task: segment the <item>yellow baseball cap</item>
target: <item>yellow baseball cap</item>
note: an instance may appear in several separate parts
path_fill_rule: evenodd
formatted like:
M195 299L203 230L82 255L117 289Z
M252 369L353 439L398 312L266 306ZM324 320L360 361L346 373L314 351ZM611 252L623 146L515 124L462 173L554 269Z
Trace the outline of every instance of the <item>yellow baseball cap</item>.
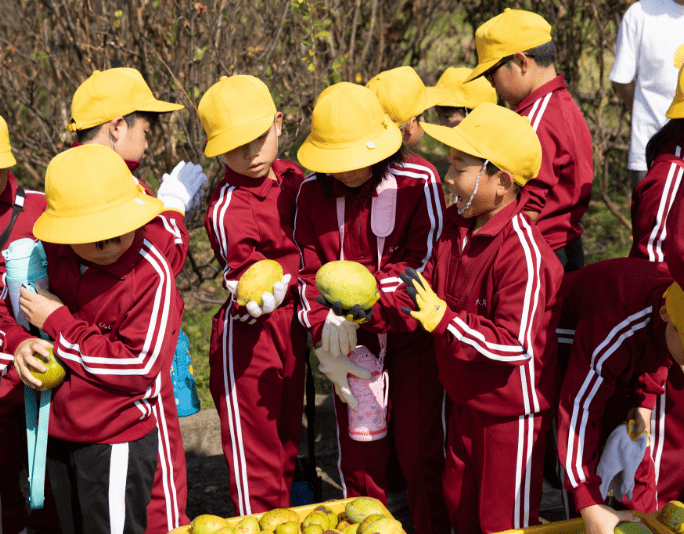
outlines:
M163 113L183 109L183 105L157 100L138 70L131 68L115 68L102 71L97 70L77 88L72 101L71 112L71 121L67 127L68 131L77 131L97 126L107 122L118 116L122 116L138 111Z
M675 96L666 114L669 119L684 118L684 65L680 69L678 77L678 82Z
M0 170L14 166L16 162L11 150L9 135L7 124L4 118L0 117Z
M684 292L681 287L677 282L673 282L664 293L666 309L667 314L674 325L677 329L683 348L684 346Z
M465 80L471 73L473 69L465 68L459 68L449 67L444 72L438 81L436 87L448 88L451 92L451 97L439 104L440 106L459 107L465 107L469 109L473 109L478 105L484 102L497 103L497 98L496 91L488 81L483 78L479 78L471 83L465 84Z
M342 172L364 168L379 162L397 152L402 144L402 133L383 110L375 94L370 90L362 86L347 82L340 82L325 89L319 96L312 113L311 132L298 151L298 159L303 166L315 172L332 173Z
M366 84L366 88L374 92L384 110L397 126L401 126L412 118L420 115L426 110L447 100L451 95L451 91L444 87L426 87L414 69L409 66L404 66L382 72L374 77Z
M542 151L540 142L528 119L504 107L489 103L483 103L478 106L455 128L424 123L421 125L427 134L448 146L476 157L488 160L502 170L509 171L518 185L523 186L538 175L541 165Z
M551 41L551 26L544 18L537 14L528 11L506 8L503 13L489 20L479 27L476 32L476 45L478 57L478 64L466 79L466 83L481 76L503 58L541 45Z
M263 135L274 121L277 111L268 87L258 78L248 75L237 75L229 77L222 76L203 96L198 107L199 116L208 138L205 155L211 157L223 154L252 141Z
M135 183L124 160L109 148L98 144L87 144L61 152L51 160L46 172L45 189L47 209L38 219L33 228L34 236L39 240L61 244L79 244L96 242L120 236L141 227L163 211L164 205L162 201L143 193L143 187Z

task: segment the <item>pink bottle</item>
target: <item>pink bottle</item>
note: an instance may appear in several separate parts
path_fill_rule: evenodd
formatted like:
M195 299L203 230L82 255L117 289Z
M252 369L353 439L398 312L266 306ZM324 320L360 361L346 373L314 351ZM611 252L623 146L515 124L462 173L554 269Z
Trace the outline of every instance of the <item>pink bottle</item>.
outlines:
M348 431L351 438L357 441L371 441L380 439L386 436L388 428L387 414L388 392L388 373L383 370L384 364L384 347L381 351L381 357L376 357L365 346L359 345L349 355L350 361L372 372L370 379L361 379L349 374L348 379L352 395L358 400L357 410L348 406L348 416L349 420Z

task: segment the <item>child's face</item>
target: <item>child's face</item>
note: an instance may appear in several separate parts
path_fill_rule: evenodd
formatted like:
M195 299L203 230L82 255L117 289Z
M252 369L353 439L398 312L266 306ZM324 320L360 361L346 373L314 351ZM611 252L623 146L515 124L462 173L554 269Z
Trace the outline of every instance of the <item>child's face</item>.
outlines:
M146 118L138 117L134 126L129 128L125 120L121 120L120 130L117 141L113 144L113 150L125 160L136 161L140 161L144 153L148 146L147 137L151 128L150 122Z
M276 113L275 121L267 131L258 138L246 144L225 153L220 157L229 168L234 172L252 178L275 177L272 166L277 156L278 148L278 138L281 134L282 122L282 113Z
M8 179L8 169L0 169L0 195L3 193L7 185Z
M74 244L70 245L73 251L80 257L85 260L94 264L104 266L113 264L129 249L133 242L136 231L132 231L119 237L100 242L83 244Z
M359 187L372 178L372 167L369 166L359 169L337 173L331 173L331 176L348 187L353 188Z
M466 218L476 217L493 210L497 205L497 189L498 181L495 176L491 176L485 171L480 174L483 168L483 162L478 158L450 147L449 157L450 167L444 179L447 183L450 191L456 198L455 204L460 211L464 209L475 189L478 173L480 176L477 191L469 207L460 214Z
M527 82L528 80L523 74L520 63L517 58L523 54L516 54L514 59L494 71L492 75L487 78L500 97L507 103L514 108L531 92Z

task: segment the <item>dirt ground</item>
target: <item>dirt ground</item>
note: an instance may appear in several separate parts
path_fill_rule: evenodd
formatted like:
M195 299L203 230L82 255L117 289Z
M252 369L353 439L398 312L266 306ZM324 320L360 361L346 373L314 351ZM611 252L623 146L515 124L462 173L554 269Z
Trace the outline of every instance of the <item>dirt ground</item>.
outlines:
M229 495L228 470L221 448L220 429L216 410L203 410L196 415L180 419L187 462L188 486L187 516L191 519L198 515L208 513L230 518L235 515ZM316 395L316 458L318 473L322 480L322 489L323 501L341 499L343 495L337 465L337 446L336 429L333 399L331 395ZM545 495L542 504L542 521L547 522L561 519L559 495L550 488L545 487ZM393 513L397 519L401 521L407 534L414 534L413 524L407 506ZM308 456L307 437L307 423L305 415L302 421L302 436L300 446L300 455Z

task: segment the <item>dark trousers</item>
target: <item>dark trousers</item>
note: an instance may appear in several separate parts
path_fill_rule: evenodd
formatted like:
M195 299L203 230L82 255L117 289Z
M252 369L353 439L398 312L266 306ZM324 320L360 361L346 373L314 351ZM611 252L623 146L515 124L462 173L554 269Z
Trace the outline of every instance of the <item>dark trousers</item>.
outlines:
M584 266L584 252L581 237L575 241L554 251L561 263L566 273L579 270Z
M134 442L113 444L93 444L70 442L49 437L47 453L47 465L61 527L64 534L96 533L127 534L143 534L146 529L146 507L150 501L158 455L158 432L156 427L152 432Z

